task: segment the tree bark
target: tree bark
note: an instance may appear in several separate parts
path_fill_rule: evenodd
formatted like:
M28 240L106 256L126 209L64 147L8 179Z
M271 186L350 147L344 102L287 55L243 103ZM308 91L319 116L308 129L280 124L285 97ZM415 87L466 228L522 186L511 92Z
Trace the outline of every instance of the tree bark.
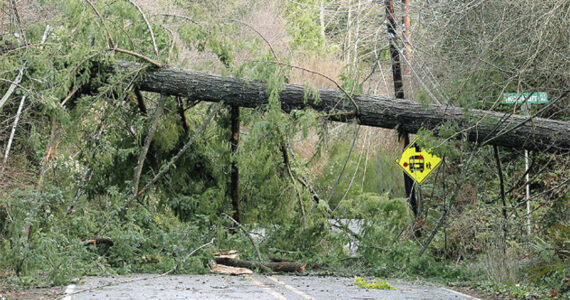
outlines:
M190 133L189 132L189 128L185 113L185 111L181 97L176 97L177 103L177 107L178 113L180 117L182 126L185 133L186 134Z
M226 258L215 258L216 263L229 266L253 269L253 268L266 267L276 272L295 272L302 273L305 271L306 263L290 262L257 262L242 260Z
M136 95L137 104L141 113L145 116L147 115L147 109L144 100L144 98L141 92L138 88L135 87L134 89L135 97Z
M360 109L360 115L354 114L353 106L346 98L345 94L336 90L320 89L318 102L314 96L307 96L303 85L287 84L279 94L283 112L288 112L292 110L310 107L316 110L331 113L328 118L335 121L350 122L355 119L362 125L392 129L399 125L406 132L415 133L421 128L431 129L437 136L440 127L447 122L453 123L464 132L469 141L513 148L553 152L560 151L565 152L570 151L570 122L533 117L532 118L514 114L472 109L468 111L459 107L431 104L423 104L404 99L395 99L366 95L358 95L352 96ZM213 102L223 101L227 104L251 108L261 107L268 104L267 85L261 82L243 80L200 72L169 67L148 69L138 82L140 89L144 91L187 97L191 100L199 100ZM116 71L125 74L141 66L137 63L118 61Z

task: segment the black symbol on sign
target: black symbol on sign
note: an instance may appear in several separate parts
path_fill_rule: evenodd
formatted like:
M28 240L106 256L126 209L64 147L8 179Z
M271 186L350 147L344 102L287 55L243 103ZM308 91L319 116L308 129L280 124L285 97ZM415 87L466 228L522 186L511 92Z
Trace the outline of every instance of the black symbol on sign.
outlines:
M409 164L409 169L412 173L416 171L423 172L424 170L424 160L423 156L419 155L415 156L410 156L409 159L409 163L405 162L403 164L404 167L408 167ZM431 168L431 164L427 163L429 164L429 168Z

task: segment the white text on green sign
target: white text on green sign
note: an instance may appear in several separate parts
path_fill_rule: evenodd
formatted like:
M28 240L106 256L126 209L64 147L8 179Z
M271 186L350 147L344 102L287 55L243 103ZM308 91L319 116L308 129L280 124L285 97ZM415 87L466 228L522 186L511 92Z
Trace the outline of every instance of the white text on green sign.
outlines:
M501 103L509 104L518 103L522 103L526 100L529 103L534 103L538 104L543 103L548 103L548 94L545 92L537 92L533 93L503 93L504 99Z

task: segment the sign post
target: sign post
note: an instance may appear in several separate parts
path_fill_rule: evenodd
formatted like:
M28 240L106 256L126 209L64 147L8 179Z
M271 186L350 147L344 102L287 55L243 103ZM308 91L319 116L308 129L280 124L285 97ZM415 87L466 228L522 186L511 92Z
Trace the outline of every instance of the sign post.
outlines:
M529 173L529 154L527 149L525 149L525 171L526 175L525 176L526 182L525 186L526 192L526 198L527 220L527 232L530 237L531 233L531 226L530 205L530 194ZM529 116L530 105L528 101L523 104L523 109L525 116Z
M529 116L530 104L532 103L537 104L541 104L548 103L548 94L545 92L537 92L533 93L503 93L504 98L502 103L507 104L513 104L522 103L522 108L525 116ZM530 196L529 171L529 161L528 150L525 150L525 154L526 192L527 223L527 232L529 236L531 235Z

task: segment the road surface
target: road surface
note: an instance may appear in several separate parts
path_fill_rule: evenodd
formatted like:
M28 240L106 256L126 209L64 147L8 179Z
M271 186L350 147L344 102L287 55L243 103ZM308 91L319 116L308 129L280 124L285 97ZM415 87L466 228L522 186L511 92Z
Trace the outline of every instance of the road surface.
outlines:
M457 300L476 298L438 286L422 282L406 282L398 280L387 280L397 290L364 289L354 285L354 278L336 277L294 276L287 276L279 275L267 276L255 274L244 276L210 275L182 275L162 276L142 274L142 275L107 277L87 277L78 284L67 286L63 300L100 299L245 299L249 300L260 299L298 300L315 299L451 299Z

